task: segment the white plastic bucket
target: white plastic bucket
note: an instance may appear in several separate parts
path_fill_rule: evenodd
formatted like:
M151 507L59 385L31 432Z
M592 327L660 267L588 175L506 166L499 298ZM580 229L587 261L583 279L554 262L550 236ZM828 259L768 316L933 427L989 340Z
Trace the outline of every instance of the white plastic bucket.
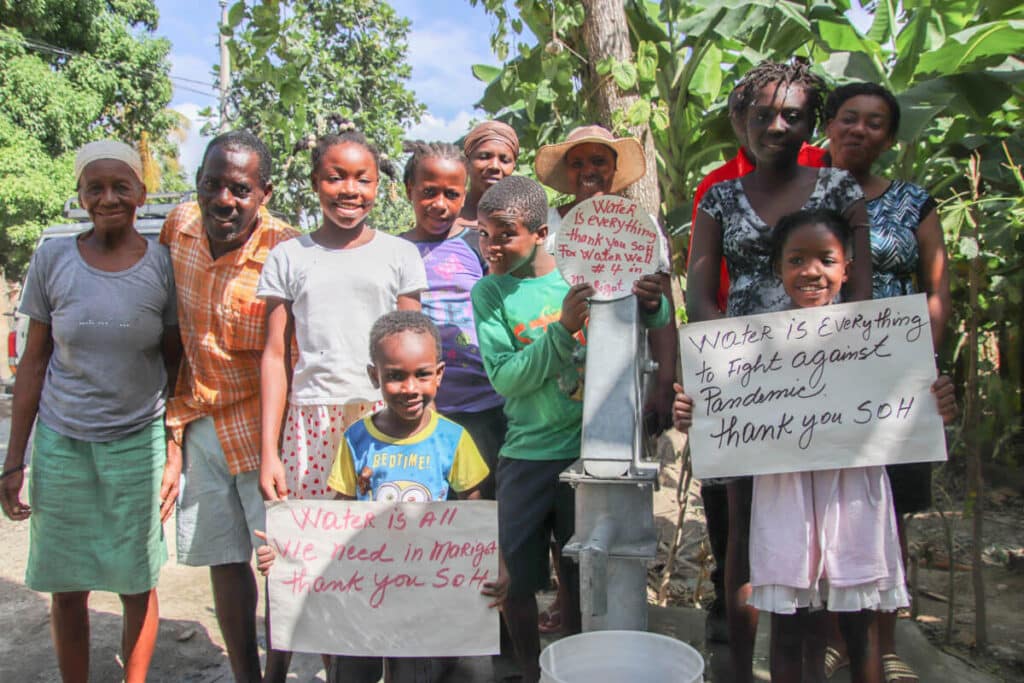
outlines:
M662 681L666 683L699 683L703 682L704 662L698 651L686 643L667 636L639 631L621 630L617 631L594 631L571 636L552 643L540 654L541 683L643 683L649 681Z

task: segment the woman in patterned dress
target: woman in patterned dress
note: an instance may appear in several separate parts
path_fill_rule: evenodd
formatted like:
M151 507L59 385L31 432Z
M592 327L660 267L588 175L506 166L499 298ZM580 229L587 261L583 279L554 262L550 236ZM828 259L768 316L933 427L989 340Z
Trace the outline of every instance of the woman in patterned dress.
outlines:
M852 83L836 89L827 99L824 110L832 165L851 173L863 190L871 225L870 240L873 269L872 298L881 298L922 292L926 293L935 351L940 348L950 317L951 305L947 255L935 202L922 187L902 180L892 180L872 173L872 167L879 157L895 143L900 121L900 108L893 94L875 83ZM906 542L904 515L925 510L931 506L931 463L896 464L887 467L894 499L900 541L906 562ZM887 683L909 683L919 679L895 654L894 636L896 613L882 613L879 617L879 644ZM846 664L837 649L827 653L829 674Z
M830 208L844 215L854 229L855 256L868 253L868 221L861 190L854 179L842 170L801 167L797 162L801 145L809 140L819 119L825 92L825 83L799 60L788 64L763 63L744 76L738 109L746 130L748 147L757 167L745 177L715 184L702 199L694 226L687 286L687 312L691 322L724 317L717 306L720 261L724 254L730 278L726 317L784 310L790 302L771 264L769 242L772 227L781 217L801 209ZM747 603L751 595L748 543L752 481L747 477L728 482L729 522L726 567L726 607L734 682L745 683L752 681L753 640L757 625L757 611ZM870 299L870 260L854 258L845 299Z

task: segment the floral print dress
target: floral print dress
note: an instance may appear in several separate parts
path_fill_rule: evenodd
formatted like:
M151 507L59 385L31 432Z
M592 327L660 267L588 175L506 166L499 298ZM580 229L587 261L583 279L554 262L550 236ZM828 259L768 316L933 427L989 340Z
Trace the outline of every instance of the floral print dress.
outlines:
M936 204L923 187L895 179L882 194L868 201L866 205L871 224L870 236L873 273L872 287L874 299L913 294L919 291L917 276L920 264L920 256L917 234L918 227L927 215L936 208ZM922 511L931 507L931 462L922 462L886 466L892 490L896 514L900 515Z

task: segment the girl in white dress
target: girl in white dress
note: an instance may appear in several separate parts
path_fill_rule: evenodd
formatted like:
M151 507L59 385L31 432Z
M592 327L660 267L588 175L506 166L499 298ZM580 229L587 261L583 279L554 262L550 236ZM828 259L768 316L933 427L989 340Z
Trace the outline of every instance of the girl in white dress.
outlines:
M754 476L749 550L752 593L748 604L772 614L771 639L771 678L776 683L823 679L827 610L836 614L850 654L851 680L857 683L880 681L881 665L874 629L877 611L893 611L908 604L891 491L884 466L875 466ZM826 208L800 211L780 218L771 235L771 259L792 307L805 308L837 302L842 285L847 280L852 229L842 215ZM954 418L956 409L952 382L944 375L931 386L944 421ZM684 431L692 422L693 402L678 385L673 417L677 428Z

